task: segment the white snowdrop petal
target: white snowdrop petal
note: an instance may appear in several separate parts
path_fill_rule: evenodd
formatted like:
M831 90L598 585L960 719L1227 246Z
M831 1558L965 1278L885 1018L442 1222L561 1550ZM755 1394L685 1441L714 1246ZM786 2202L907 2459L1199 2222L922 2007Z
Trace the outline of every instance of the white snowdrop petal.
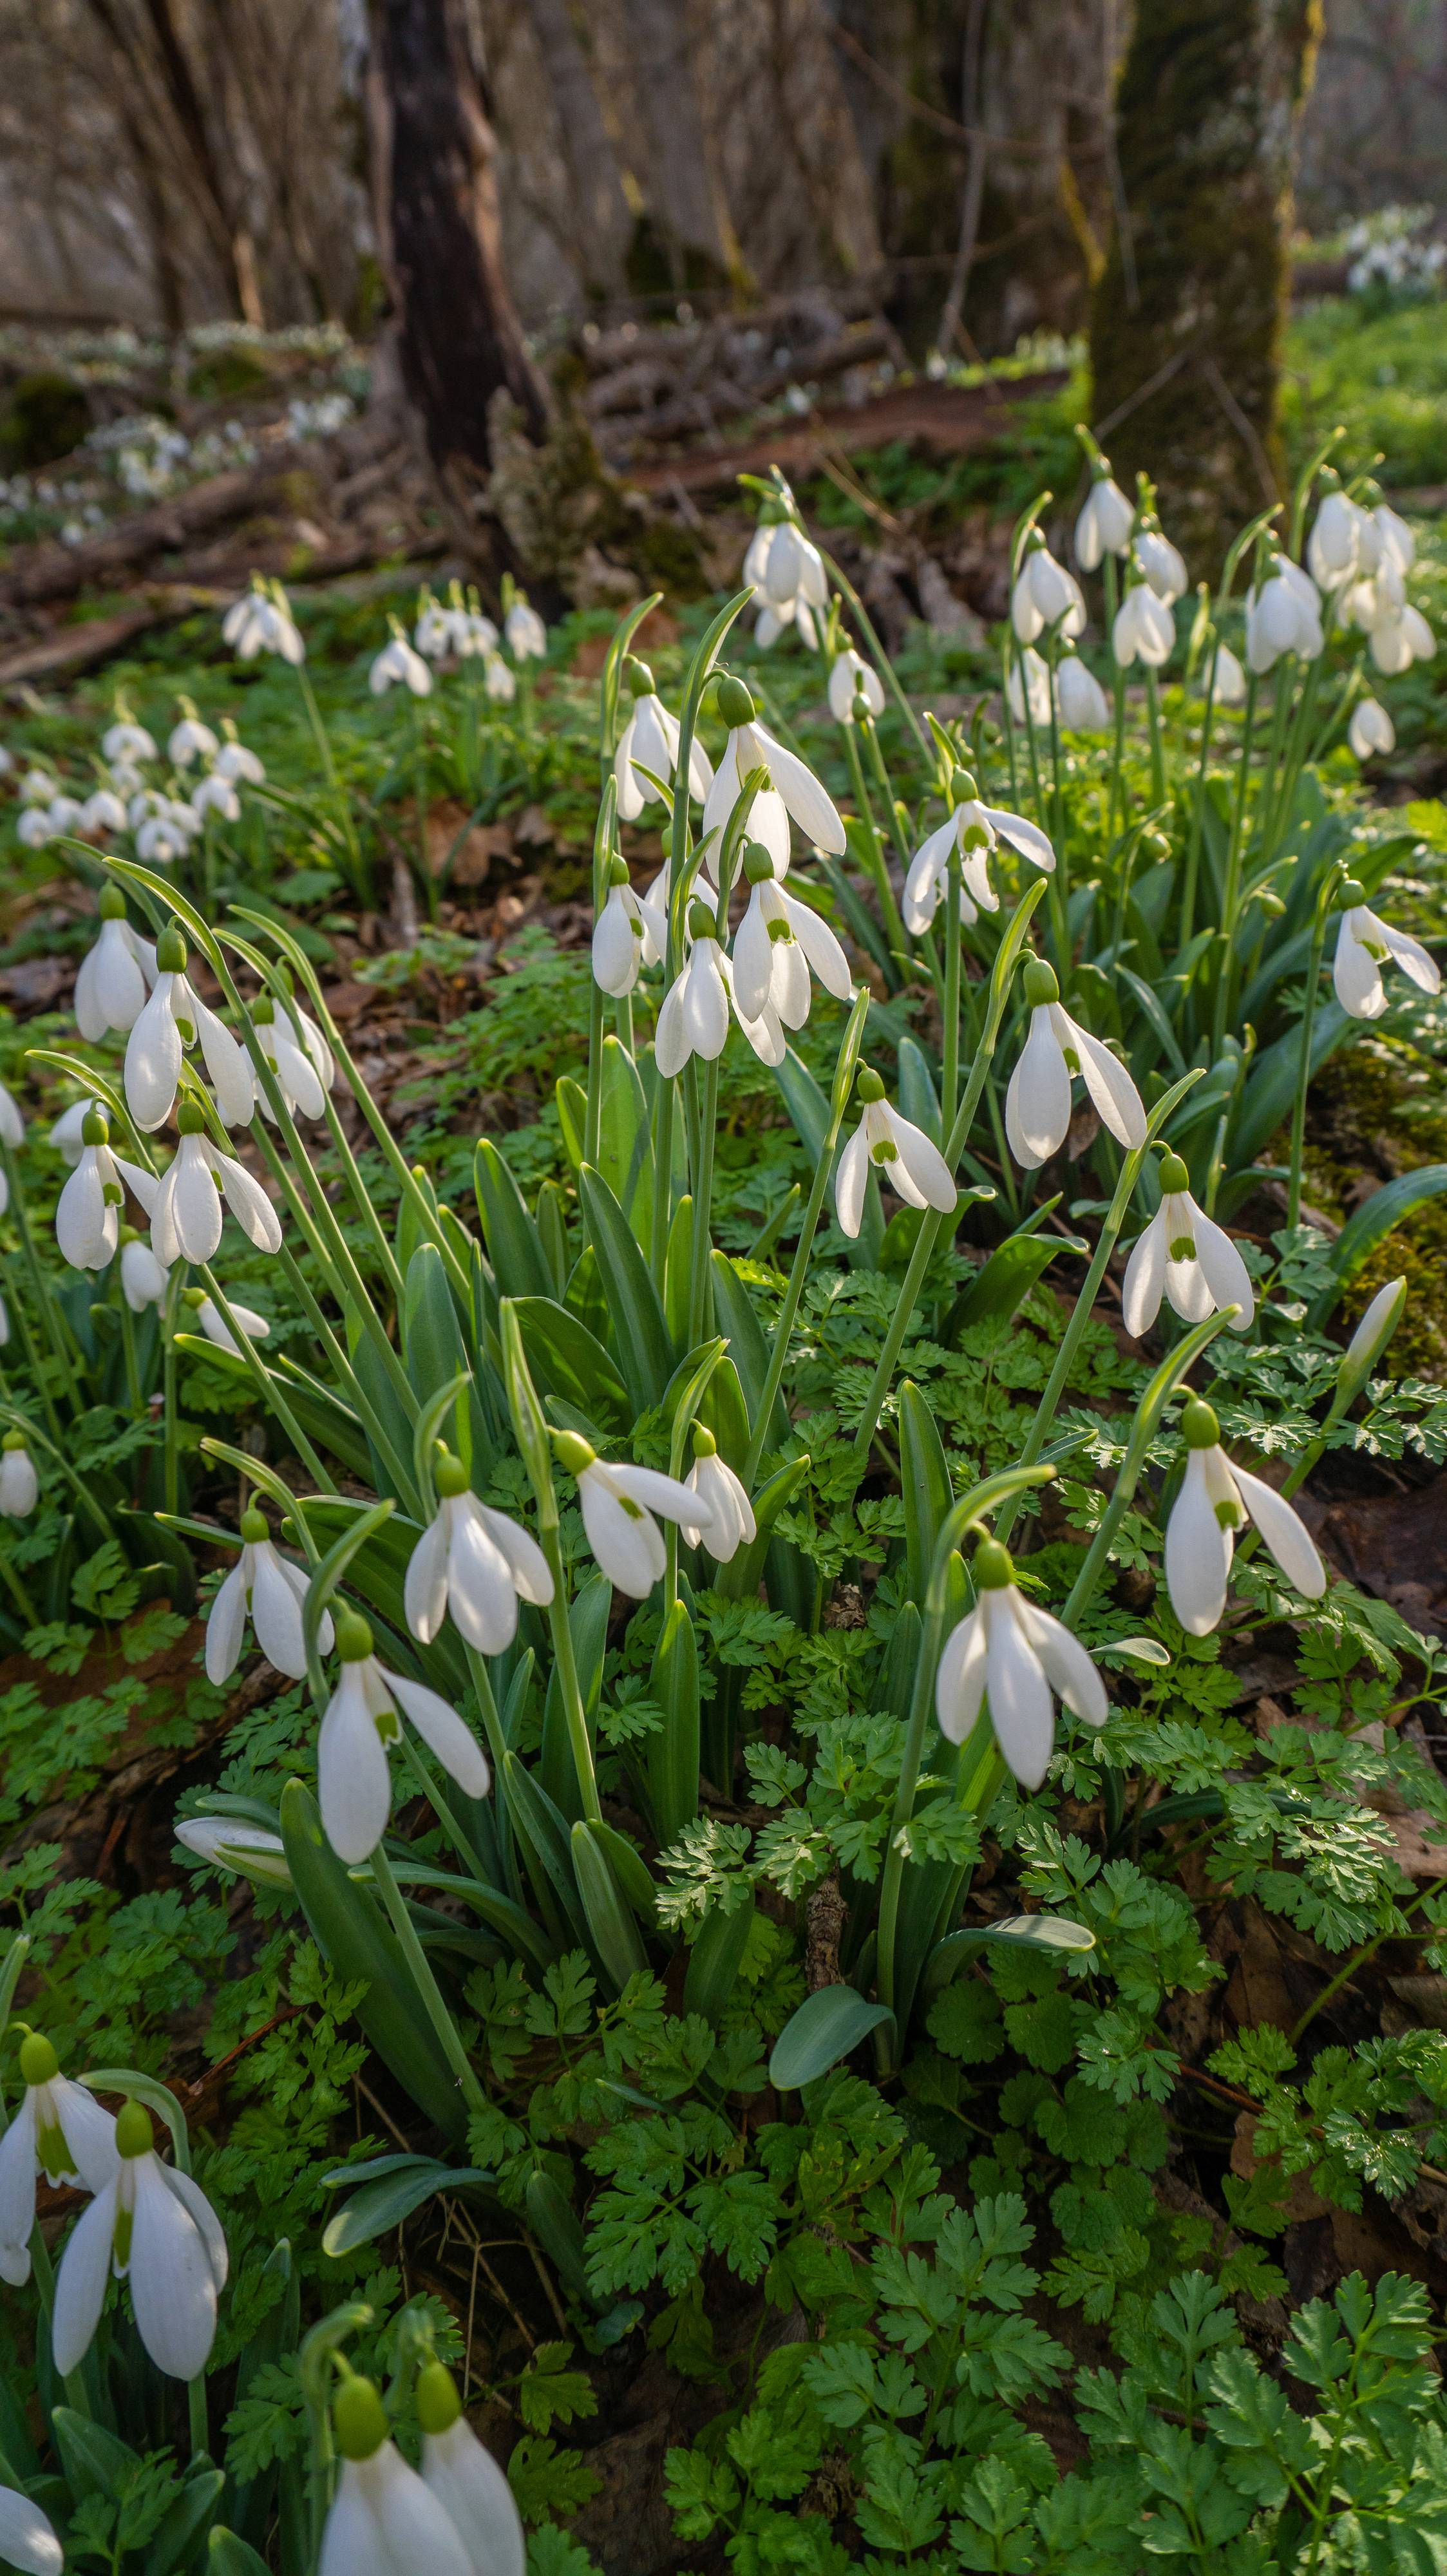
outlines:
M1333 984L1338 1002L1350 1017L1369 1019L1381 1016L1388 1005L1379 963L1364 943L1361 933L1362 924L1372 919L1361 907L1342 914L1333 961Z
M268 1253L275 1253L282 1245L282 1229L275 1208L264 1190L242 1164L212 1147L211 1155L228 1207L252 1243Z
M1122 1289L1122 1321L1126 1332L1136 1339L1144 1335L1157 1319L1164 1287L1166 1264L1165 1208L1163 1203L1138 1239L1127 1262Z
M1043 830L1025 818L1005 810L981 807L985 819L999 836L1045 872L1053 871L1056 863L1053 845Z
M203 2372L216 2334L217 2290L206 2244L189 2210L169 2188L154 2152L132 2160L134 2204L128 2277L138 2331L152 2361L164 2374L189 2383Z
M1039 1659L1048 1683L1065 1706L1086 1723L1098 1727L1105 1724L1110 1709L1102 1677L1086 1649L1060 1620L1017 1593L1017 1616L1028 1642Z
M449 1516L448 1594L452 1620L467 1642L485 1654L502 1653L516 1634L518 1613L517 1596L506 1557L497 1545L468 1495L456 1499Z
M256 1640L273 1668L293 1679L304 1679L307 1670L301 1605L270 1542L264 1542L254 1550L251 1614Z
M823 786L802 760L761 727L754 727L770 771L774 788L807 840L826 853L843 856L848 846L841 818Z
M663 1537L647 1511L632 1507L591 1469L578 1480L579 1503L589 1545L601 1569L615 1585L635 1599L645 1599L666 1571L667 1557Z
M520 2516L504 2472L461 2416L444 2434L423 2436L421 2476L425 2485L447 2514L470 2556L472 2576L526 2576L526 2547Z
M784 893L781 897L783 909L811 971L832 997L847 1002L852 998L853 986L848 961L842 945L828 925L813 909Z
M1381 933L1394 961L1421 991L1434 995L1441 989L1440 971L1430 954L1418 941L1388 924L1381 923Z
M1234 1547L1233 1533L1218 1520L1205 1469L1206 1452L1194 1449L1188 1453L1184 1479L1167 1524L1164 1556L1167 1587L1174 1612L1188 1635L1204 1636L1217 1626L1224 1611Z
M72 1268L98 1270L113 1256L119 1237L119 1209L106 1201L106 1172L96 1149L87 1150L63 1187L56 1209L56 1238L63 1257Z
M861 1225L865 1191L870 1169L866 1134L862 1120L838 1156L834 1179L836 1214L840 1228L851 1240L857 1238Z
M1025 1170L1040 1167L1063 1142L1070 1122L1070 1079L1049 1005L1033 1009L1027 1040L1011 1076L1007 1092L1005 1117L1008 1142L1017 1161Z
M327 1837L338 1857L355 1866L368 1858L386 1829L391 1803L391 1780L387 1752L366 1699L360 1664L344 1664L338 1686L323 1718L318 1741L319 1804Z
M1054 1716L1049 1681L1015 1614L1018 1597L1013 1586L986 1595L981 1605L986 1633L986 1689L991 1719L999 1749L1014 1776L1029 1790L1039 1789L1046 1775L1054 1744Z
M328 2512L318 2567L318 2576L398 2576L396 2562L377 2531L360 2473L372 2464L343 2461L337 2488Z
M56 2276L51 2329L52 2356L58 2373L64 2378L77 2368L93 2339L105 2299L115 2226L118 2180L113 2180L96 2195L82 2214L65 2245Z
M410 1555L404 1581L404 1613L410 1633L424 1644L430 1644L439 1632L446 1613L448 1592L449 1528L445 1505L427 1526Z
M29 2086L0 2142L0 2277L18 2288L30 2278L31 2262L28 2241L35 2225L36 2127L33 2090Z
M240 1656L246 1625L246 1564L247 1550L224 1579L213 1600L207 1621L205 1644L205 1661L208 1678L217 1686L223 1684L234 1671Z
M953 1214L958 1196L955 1180L941 1151L922 1130L885 1103L889 1132L898 1150L898 1162L885 1173L898 1192L900 1166L908 1175L921 1202L944 1214Z
M388 2444L391 2455L388 2475L377 2483L371 2502L376 2529L391 2553L391 2565L408 2576L473 2576L473 2562L468 2549L442 2502Z
M63 2549L50 2521L40 2507L17 2489L0 2485L0 2560L29 2576L61 2576L64 2560Z
M1103 1122L1118 1141L1133 1149L1144 1145L1146 1138L1146 1115L1129 1070L1105 1046L1072 1020L1066 1019L1072 1041L1078 1054L1085 1088Z
M200 2236L217 2293L224 2289L229 2275L229 2255L225 2234L207 2197L192 2175L158 2160L157 2169L164 2184L190 2217Z
M508 1563L514 1585L522 1598L537 1606L548 1607L554 1596L553 1577L542 1549L527 1531L504 1514L489 1506L477 1504L475 1508L481 1520Z
M1253 1322L1255 1301L1249 1273L1238 1246L1220 1226L1193 1205L1192 1227L1197 1259L1217 1312L1234 1303L1243 1309L1230 1328L1244 1333Z
M1292 1504L1266 1483L1233 1463L1230 1470L1241 1498L1262 1539L1284 1576L1306 1599L1319 1599L1326 1591L1326 1572L1314 1543Z
M192 1263L208 1262L219 1245L222 1228L222 1201L200 1136L184 1136L166 1180L176 1252L166 1253L152 1235L158 1257L169 1262L179 1254Z
M978 1718L985 1694L987 1659L987 1639L983 1617L978 1608L957 1624L945 1642L937 1669L935 1699L939 1726L950 1741L962 1743Z
M179 1081L182 1058L181 1040L172 1009L173 976L163 975L130 1029L124 1062L123 1077L126 1101L138 1127L148 1132L158 1128L169 1116Z
M761 889L755 888L734 941L732 957L733 988L737 1007L746 1018L757 1018L769 996L773 964L773 943L759 897Z
M396 1702L447 1772L469 1796L485 1797L490 1783L490 1771L482 1748L460 1716L438 1694L421 1684L389 1671L385 1674L387 1687Z

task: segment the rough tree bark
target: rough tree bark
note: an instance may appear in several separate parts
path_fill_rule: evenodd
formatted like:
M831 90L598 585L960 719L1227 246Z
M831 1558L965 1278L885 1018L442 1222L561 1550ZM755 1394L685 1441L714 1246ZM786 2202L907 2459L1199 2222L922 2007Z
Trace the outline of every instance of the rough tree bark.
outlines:
M1118 96L1118 139L1125 212L1094 300L1091 341L1095 422L1123 484L1142 468L1158 483L1165 522L1201 574L1216 565L1232 532L1280 493L1282 473L1276 424L1282 338L1287 312L1295 123L1311 79L1321 0L1148 0L1139 9Z
M472 56L461 0L378 0L375 12L378 199L399 333L403 383L422 420L431 459L444 486L458 501L485 478L492 464L488 404L501 388L510 393L530 437L541 439L549 419L545 387L529 356L507 285L501 253L495 139L480 68Z

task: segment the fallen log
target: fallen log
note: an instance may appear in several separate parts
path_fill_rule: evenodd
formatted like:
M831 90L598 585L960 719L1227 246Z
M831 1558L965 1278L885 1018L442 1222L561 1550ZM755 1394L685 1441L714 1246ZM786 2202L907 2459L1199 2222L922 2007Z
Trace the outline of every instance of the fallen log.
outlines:
M981 386L962 388L925 382L891 388L857 406L817 407L797 422L781 423L737 441L629 468L627 479L645 489L700 491L730 483L742 472L762 473L773 463L796 476L815 469L830 452L855 452L900 440L913 441L943 453L963 453L988 445L1001 436L1015 407L1059 391L1068 380L1065 370L1052 370L1004 381L993 378Z

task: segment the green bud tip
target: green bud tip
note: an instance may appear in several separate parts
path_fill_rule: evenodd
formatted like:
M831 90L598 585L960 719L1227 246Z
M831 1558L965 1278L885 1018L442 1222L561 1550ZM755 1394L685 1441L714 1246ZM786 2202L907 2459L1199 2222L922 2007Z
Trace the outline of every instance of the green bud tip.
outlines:
M419 2372L415 2390L415 2402L419 2424L424 2434L434 2436L446 2434L462 2415L462 2402L453 2376L443 2363L434 2359Z
M576 1433L565 1431L552 1433L555 1453L561 1466L575 1477L579 1476L595 1461L596 1453L588 1442Z
M976 801L978 797L978 783L972 772L963 768L956 768L951 778L951 792L956 804Z
M434 1478L439 1497L450 1498L458 1496L467 1490L469 1480L468 1471L459 1457L444 1449L435 1461Z
M700 1459L714 1456L717 1452L717 1444L713 1434L703 1424L694 1424L692 1439L694 1457Z
M184 937L179 927L173 921L159 936L157 943L157 959L158 971L166 973L184 973L187 965L187 951Z
M1366 890L1360 882L1352 878L1346 878L1339 888L1337 899L1338 907L1344 910L1364 906L1367 900Z
M649 667L640 660L630 657L627 670L628 685L634 698L642 698L655 693L654 677Z
M1218 1419L1210 1405L1198 1397L1192 1396L1185 1406L1181 1420L1182 1435L1189 1449L1208 1449L1218 1446L1220 1435Z
M117 886L107 883L102 890L99 899L98 910L101 921L124 919L126 914L125 896Z
M344 1663L361 1662L373 1652L373 1638L370 1626L366 1619L352 1609L344 1608L338 1614L335 1621L335 1640L337 1653Z
M743 865L745 878L752 885L771 881L775 873L773 860L767 849L757 842L750 842L745 848Z
M123 1248L142 1239L139 1230L129 1225L123 1225L119 1228L118 1237L119 1244Z
M182 1302L194 1313L198 1313L201 1307L206 1301L206 1290L193 1286L182 1291Z
M19 2068L22 2079L28 2086L36 2086L50 2082L60 2073L60 2063L53 2044L43 2033L31 2032L22 2043L19 2054Z
M1167 1153L1162 1160L1159 1173L1160 1187L1163 1193L1178 1195L1189 1190L1189 1173L1185 1162L1175 1154Z
M630 874L626 861L618 854L614 854L609 861L608 882L610 887L620 887L628 885L630 881Z
M717 922L715 913L707 904L699 899L690 904L688 925L690 937L695 941L705 938L717 940Z
M182 1102L177 1113L177 1132L182 1136L202 1134L205 1127L205 1113L198 1103L189 1100Z
M871 1067L861 1067L856 1079L856 1098L862 1106L872 1104L884 1098L886 1087L881 1077Z
M126 2100L116 2118L114 2140L117 2151L122 2157L135 2158L153 2151L154 2135L151 2116L144 2104L134 2100Z
M82 1140L85 1147L97 1148L108 1145L109 1127L105 1114L93 1107L86 1112L82 1124Z
M4 1434L3 1440L0 1444L4 1451L12 1454L24 1451L27 1445L25 1433L17 1429L11 1429Z
M239 1533L244 1544L254 1546L266 1542L269 1535L267 1522L261 1510L253 1503L244 1510L240 1518Z
M1033 1009L1053 1005L1059 1000L1059 986L1054 970L1045 960L1032 956L1023 968L1023 988L1026 1004Z
M1008 1549L996 1539L982 1540L976 1550L971 1570L977 1591L1003 1589L1014 1582L1013 1563Z
M755 703L751 692L744 683L731 674L720 680L717 692L717 707L720 720L731 730L753 723L756 715Z
M360 2461L372 2457L389 2438L389 2423L380 2395L372 2382L354 2374L348 2377L336 2394L333 2405L333 2422L337 2449L345 2460Z
M250 1007L250 1015L254 1025L261 1027L273 1025L275 1020L275 1006L270 994L263 993L258 995Z

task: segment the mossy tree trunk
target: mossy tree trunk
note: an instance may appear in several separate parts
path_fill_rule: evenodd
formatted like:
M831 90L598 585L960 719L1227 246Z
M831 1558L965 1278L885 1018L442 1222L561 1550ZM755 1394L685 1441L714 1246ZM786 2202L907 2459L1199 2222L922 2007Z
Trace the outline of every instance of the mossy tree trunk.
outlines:
M1281 492L1282 470L1277 425L1282 340L1288 305L1295 117L1310 82L1321 0L1140 0L1116 105L1125 215L1094 297L1091 339L1095 423L1124 485L1142 468L1159 484L1163 519L1199 574L1215 567L1233 531Z

